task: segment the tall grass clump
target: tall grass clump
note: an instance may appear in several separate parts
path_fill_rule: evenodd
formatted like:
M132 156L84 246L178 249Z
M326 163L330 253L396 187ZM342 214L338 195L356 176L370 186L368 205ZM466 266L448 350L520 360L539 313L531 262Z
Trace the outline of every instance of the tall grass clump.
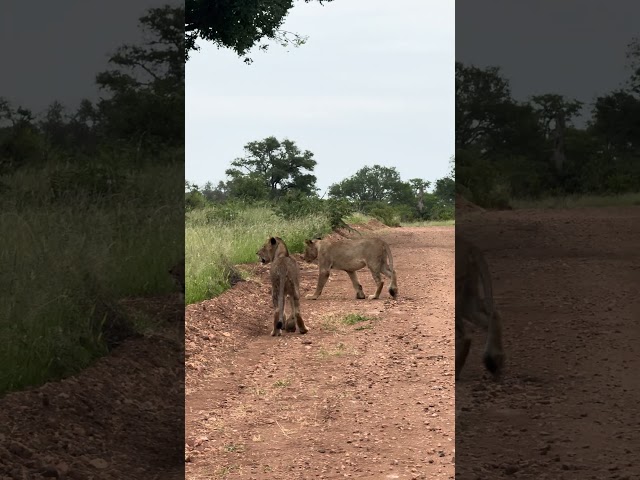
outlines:
M287 218L276 213L273 208L266 205L243 206L230 204L209 206L187 212L186 217L185 246L185 259L186 303L193 303L216 296L229 288L234 271L233 265L258 261L256 253L269 236L278 236L283 239L292 253L302 252L304 248L304 240L319 235L324 235L332 230L327 214L321 212Z
M0 249L0 335L3 345L0 349L0 394L69 375L85 367L110 349L110 333L104 325L136 331L136 324L129 325L127 315L118 304L123 297L169 292L174 288L167 272L168 268L183 255L183 197L176 177L181 178L183 165L179 163L171 166L155 166L119 174L107 167L67 165L44 166L36 172L24 169L0 177L0 229L3 233Z

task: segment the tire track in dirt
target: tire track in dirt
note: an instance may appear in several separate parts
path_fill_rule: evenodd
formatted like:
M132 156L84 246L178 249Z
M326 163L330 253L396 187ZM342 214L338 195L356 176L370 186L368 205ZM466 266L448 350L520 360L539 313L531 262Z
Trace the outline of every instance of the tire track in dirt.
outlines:
M304 479L314 478L401 479L453 478L454 434L453 315L454 227L388 229L374 233L390 242L400 290L397 302L389 298L386 285L380 300L356 300L347 274L335 271L318 301L302 299L302 314L311 332L305 335L283 333L281 338L270 338L270 289L267 279L268 266L256 268L261 282L243 282L216 299L187 307L187 368L186 433L187 478ZM317 267L300 262L302 295L312 292L317 279ZM352 312L374 318L354 325L343 325L337 320ZM374 283L368 270L357 273L366 294L374 291Z

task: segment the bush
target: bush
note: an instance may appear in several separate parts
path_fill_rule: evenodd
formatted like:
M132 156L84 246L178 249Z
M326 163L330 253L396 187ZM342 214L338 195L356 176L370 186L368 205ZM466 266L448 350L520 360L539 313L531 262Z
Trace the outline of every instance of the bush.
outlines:
M391 227L395 227L400 226L400 212L395 208L388 205L380 204L376 204L375 206L371 207L368 211L369 214L380 221L386 225Z
M307 195L296 191L287 192L283 197L278 199L274 206L274 212L283 219L295 219L304 217L313 214L321 213L323 210L322 200L316 197Z
M191 192L185 193L185 209L188 211L204 208L206 204L206 200L204 196L201 192L197 191L193 191Z
M330 226L332 230L346 226L344 219L355 211L355 208L345 199L329 199L325 201L325 212L328 217Z

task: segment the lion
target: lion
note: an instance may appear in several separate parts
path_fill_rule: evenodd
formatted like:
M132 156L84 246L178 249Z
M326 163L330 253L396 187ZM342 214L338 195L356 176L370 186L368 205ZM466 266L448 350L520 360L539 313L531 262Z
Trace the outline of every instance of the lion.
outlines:
M274 310L273 319L273 328L270 336L280 336L284 325L286 332L295 332L297 326L300 334L304 334L309 331L304 322L300 312L299 268L294 259L290 257L285 243L278 237L269 237L257 254L263 264L271 263L270 276L272 287L272 301ZM286 317L284 311L284 304L287 297L291 306L291 317Z
M183 258L182 260L171 268L168 272L178 288L182 299L184 300L185 290L185 262Z
M457 380L464 365L471 346L471 338L466 334L464 322L469 321L488 331L483 360L486 368L496 379L500 376L506 359L502 345L502 320L494 304L491 278L487 264L483 254L473 244L456 234L455 255L455 277L456 291L455 326L456 340L455 379ZM479 294L479 286L483 291L483 298Z
M369 296L369 299L378 299L384 284L381 273L390 279L389 294L395 299L398 293L398 289L391 251L389 245L377 236L352 240L346 239L334 241L329 239L323 239L305 240L306 246L303 256L305 261L311 262L318 258L319 276L315 292L306 296L306 298L315 300L319 297L328 279L331 269L344 270L349 276L356 294L356 299L364 299L365 295L355 272L367 266L371 272L377 287L375 294Z

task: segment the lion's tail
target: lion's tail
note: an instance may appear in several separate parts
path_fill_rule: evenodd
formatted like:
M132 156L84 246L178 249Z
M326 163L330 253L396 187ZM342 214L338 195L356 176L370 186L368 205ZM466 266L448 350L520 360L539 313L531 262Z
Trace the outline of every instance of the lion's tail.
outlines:
M391 282L389 288L389 293L393 298L397 298L398 290L396 278L396 273L393 264L393 259L391 251L389 245L384 241L384 250L387 257L388 258L389 268L391 271Z
M279 286L278 305L279 319L276 326L277 329L282 329L284 325L284 308L285 286L285 279L283 275L280 279Z

